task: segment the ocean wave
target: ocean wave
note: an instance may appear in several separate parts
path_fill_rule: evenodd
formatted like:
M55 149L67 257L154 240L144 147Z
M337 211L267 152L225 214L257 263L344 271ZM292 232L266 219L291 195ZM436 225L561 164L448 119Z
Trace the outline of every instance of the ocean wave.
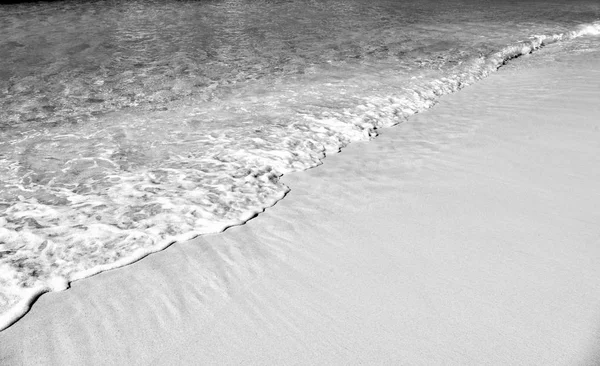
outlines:
M154 138L155 129L170 121L158 117L152 129L144 128L148 115L108 115L114 122L91 130L71 131L66 126L63 134L48 135L43 131L22 134L7 143L31 149L31 161L16 161L0 155L0 167L6 177L0 202L3 214L0 218L0 329L6 328L28 311L33 301L44 292L65 290L69 282L132 263L175 242L187 240L200 235L220 232L233 225L240 225L283 198L290 189L279 181L280 175L316 167L327 154L336 152L351 142L372 139L377 133L377 129L391 126L434 105L442 95L454 92L485 77L513 58L528 54L546 45L579 37L600 34L600 22L580 26L568 32L550 35L536 35L526 40L509 45L496 52L469 59L435 79L419 78L399 87L394 93L353 96L331 106L292 105L293 113L279 117L275 99L268 94L262 96L257 109L274 110L268 122L259 126L237 122L214 133L196 130L193 105L188 106L186 115L165 114L172 119L179 119L178 129L170 130L171 140ZM128 151L121 151L113 139L120 134L131 134L129 140L152 141L157 145L129 146ZM239 105L238 112L227 118L254 118L258 112L243 114L247 105ZM185 148L173 153L163 145L175 140ZM55 163L52 156L53 151L62 151L69 159ZM278 118L292 118L291 122L278 124ZM124 133L118 130L123 123L130 127ZM288 88L291 100L298 97ZM25 140L34 142L23 145Z

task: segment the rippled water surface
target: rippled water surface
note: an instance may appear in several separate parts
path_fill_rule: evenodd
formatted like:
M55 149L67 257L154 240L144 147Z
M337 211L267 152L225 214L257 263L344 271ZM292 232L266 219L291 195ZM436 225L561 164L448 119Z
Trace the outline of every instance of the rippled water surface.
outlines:
M193 95L199 100L212 101L223 97L233 85L263 78L273 80L310 73L328 63L363 64L386 62L386 70L397 72L425 68L434 69L448 67L480 52L488 52L520 37L564 30L575 24L597 18L597 6L569 3L476 1L356 1L257 1L73 1L5 6L1 9L0 80L1 124L5 128L17 125L34 126L44 123L53 126L63 123L76 123L104 112L131 106L160 110L170 101Z
M349 142L373 137L377 128L394 124L434 104L439 95L460 89L492 72L506 60L548 43L594 34L599 29L600 5L597 1L482 1L476 0L424 1L359 0L219 1L62 1L0 5L0 329L22 314L36 293L64 288L69 281L133 261L172 242L241 223L282 198L288 189L277 180L281 174L318 165L327 152L336 151Z

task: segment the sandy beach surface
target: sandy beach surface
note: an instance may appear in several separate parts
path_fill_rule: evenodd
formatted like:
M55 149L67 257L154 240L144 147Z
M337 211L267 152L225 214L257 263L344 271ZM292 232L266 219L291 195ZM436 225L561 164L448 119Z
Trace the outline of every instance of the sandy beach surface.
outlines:
M134 264L73 283L69 290L41 296L26 316L0 334L0 365L49 365L312 364L515 364L600 364L600 76L600 51L591 51L545 57L543 52L519 61L475 85L442 99L439 105L394 128L385 129L375 141L353 144L315 169L282 177L292 191L279 203L245 225L169 247Z

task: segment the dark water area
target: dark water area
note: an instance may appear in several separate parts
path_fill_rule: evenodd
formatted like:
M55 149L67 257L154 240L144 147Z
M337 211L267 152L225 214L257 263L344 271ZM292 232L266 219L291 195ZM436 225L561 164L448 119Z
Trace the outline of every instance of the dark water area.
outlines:
M165 108L165 103L191 95L207 100L218 97L231 85L264 78L307 73L308 69L332 62L355 63L386 60L393 71L407 67L440 68L481 53L491 52L511 38L532 33L547 34L598 18L598 6L575 1L566 4L549 2L447 1L442 4L432 1L383 1L369 2L352 0L295 2L285 1L61 1L3 6L1 12L3 41L0 45L0 88L2 92L0 122L4 128L18 124L75 122L100 113L135 106L151 109Z
M288 189L278 181L279 175L319 165L322 158L352 142L373 138L377 129L405 121L407 117L434 105L439 97L480 80L511 59L556 42L577 50L573 39L596 37L600 29L600 4L596 1L503 1L455 0L443 1L342 0L272 1L260 0L156 1L74 1L18 2L0 5L0 329L24 313L35 294L64 288L68 282L129 263L172 242L219 231L244 222L283 197Z

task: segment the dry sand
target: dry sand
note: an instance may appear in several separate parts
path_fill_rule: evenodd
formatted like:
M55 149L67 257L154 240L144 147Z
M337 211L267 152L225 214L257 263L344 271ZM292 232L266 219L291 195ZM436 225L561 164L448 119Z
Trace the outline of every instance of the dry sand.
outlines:
M0 365L138 364L477 364L600 364L600 82L600 52L589 52L576 56L566 56L548 65L526 60L456 94L444 98L439 105L401 125L387 130L373 142L354 144L337 155L328 157L323 166L282 179L293 189L285 199L245 225L222 233L175 245L130 266L73 283L71 290L43 295L24 318L0 334Z

